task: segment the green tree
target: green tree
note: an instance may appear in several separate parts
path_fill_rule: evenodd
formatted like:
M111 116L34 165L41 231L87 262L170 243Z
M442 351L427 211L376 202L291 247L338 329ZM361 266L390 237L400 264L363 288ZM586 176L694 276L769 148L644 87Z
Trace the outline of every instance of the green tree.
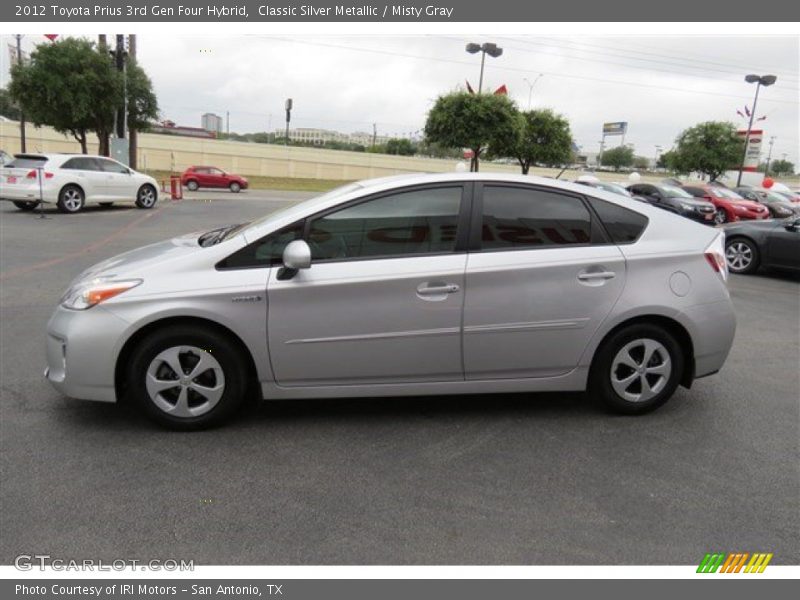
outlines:
M91 42L83 39L67 38L58 42L39 45L31 54L30 65L13 65L11 72L10 95L25 112L28 119L36 126L47 125L62 133L71 135L79 142L83 153L87 153L87 134L92 131L97 132L99 136L110 131L113 126L114 111L122 99L122 82L120 74L115 71L108 56L97 51Z
M648 158L643 156L635 156L633 162L634 168L641 170L647 170L650 166L650 162Z
M778 176L783 175L792 175L795 171L795 167L793 163L787 160L776 160L771 163L770 168L770 172Z
M679 173L698 172L708 176L711 181L718 179L725 171L737 168L742 160L744 149L744 142L737 133L737 128L733 123L709 121L701 123L682 132L676 140L676 144L669 161L669 168Z
M0 115L15 121L20 121L20 112L19 107L11 97L7 89L3 88L0 88Z
M634 163L634 152L632 148L628 146L618 146L603 152L602 157L602 165L612 167L617 171L624 167L631 167Z
M409 139L403 138L392 138L387 141L385 151L387 154L398 155L411 156L415 154L417 150L414 144Z
M513 102L506 95L482 94L472 94L465 92L455 92L439 97L428 115L425 127L425 134L428 142L451 148L469 148L472 152L471 171L478 171L481 153L489 146L510 143L519 136L518 113Z
M664 152L660 154L656 163L656 168L668 169L672 169L671 163L674 159L674 150L670 150Z
M523 174L528 174L531 165L537 164L549 166L563 165L571 160L573 142L569 123L566 118L549 109L540 109L520 113L516 119L517 135L499 139L491 146L491 154L496 157L509 157L517 160Z

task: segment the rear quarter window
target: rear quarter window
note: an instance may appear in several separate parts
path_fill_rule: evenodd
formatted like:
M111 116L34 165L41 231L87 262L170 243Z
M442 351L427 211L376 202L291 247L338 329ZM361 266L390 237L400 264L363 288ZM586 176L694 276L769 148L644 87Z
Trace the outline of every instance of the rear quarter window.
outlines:
M588 201L600 219L613 242L618 244L633 243L641 236L648 223L647 217L629 209L605 201L590 197Z

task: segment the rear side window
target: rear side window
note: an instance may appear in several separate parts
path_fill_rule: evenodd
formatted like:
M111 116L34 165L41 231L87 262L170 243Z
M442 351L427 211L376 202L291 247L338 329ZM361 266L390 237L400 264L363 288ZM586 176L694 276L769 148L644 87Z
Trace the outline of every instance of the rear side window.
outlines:
M93 171L99 171L100 169L95 159L87 157L74 157L64 163L61 168L64 169Z
M538 189L487 185L483 191L481 250L529 249L559 246L588 244L592 243L593 234L591 214L580 198Z
M647 217L629 209L605 201L589 197L588 201L599 217L614 243L621 244L635 242L641 235L648 223Z
M33 168L44 167L48 160L46 157L34 157L25 156L21 157L16 157L10 162L3 165L8 168Z

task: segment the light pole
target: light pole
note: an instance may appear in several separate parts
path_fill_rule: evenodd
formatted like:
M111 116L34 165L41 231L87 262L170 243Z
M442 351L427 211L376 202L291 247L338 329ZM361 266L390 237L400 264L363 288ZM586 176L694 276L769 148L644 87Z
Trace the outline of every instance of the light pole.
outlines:
M764 173L765 178L768 176L771 159L771 156L775 139L776 139L776 136L771 136L770 138L768 155L765 168L765 175Z
M653 170L656 170L658 167L658 161L662 150L662 146L656 144L655 149L656 151L653 166Z
M522 79L528 84L529 88L529 93L527 106L527 110L530 110L531 106L532 91L534 87L538 81L544 74L540 73L534 80L532 84L527 77Z
M745 81L749 83L757 83L752 111L751 112L745 140L743 155L737 180L737 187L741 186L742 175L747 155L753 122L756 111L756 107L760 88L762 85L766 87L774 84L777 80L776 75L765 75L761 76L754 74L749 74L745 76Z
M486 54L494 58L501 56L503 52L503 49L494 43L488 43L488 42L481 45L476 43L468 43L466 46L466 51L471 54L482 53L478 93L479 95L482 90L482 84L484 71L484 67Z
M20 107L20 146L22 154L26 152L26 126L24 110ZM21 40L23 36L20 34L16 34L16 53L17 63L20 67L22 64L22 57Z

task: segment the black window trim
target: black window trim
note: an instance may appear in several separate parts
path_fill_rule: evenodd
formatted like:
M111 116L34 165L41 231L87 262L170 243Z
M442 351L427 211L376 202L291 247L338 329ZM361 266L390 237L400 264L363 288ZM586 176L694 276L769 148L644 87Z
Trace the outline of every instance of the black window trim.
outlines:
M228 267L223 264L233 255L254 244L260 244L268 237L302 223L302 235L298 239L308 240L311 222L330 214L380 198L420 190L451 188L461 188L461 198L457 220L456 242L453 251L356 257L319 259L312 259L312 265L375 260L458 255L467 253L470 218L474 201L474 182L458 180L452 181L417 184L385 190L362 196L312 214L271 232L220 260L214 267L218 270L235 270L257 268L271 268L283 264L278 260L256 265Z
M605 228L601 220L592 208L584 195L571 191L542 185L498 180L484 180L475 182L472 219L470 224L469 253L483 253L506 252L535 251L613 245L615 244ZM592 228L590 235L592 239L586 243L555 244L540 246L531 246L482 249L483 201L483 190L487 187L513 187L533 191L542 191L561 195L579 200L587 211L589 215Z

